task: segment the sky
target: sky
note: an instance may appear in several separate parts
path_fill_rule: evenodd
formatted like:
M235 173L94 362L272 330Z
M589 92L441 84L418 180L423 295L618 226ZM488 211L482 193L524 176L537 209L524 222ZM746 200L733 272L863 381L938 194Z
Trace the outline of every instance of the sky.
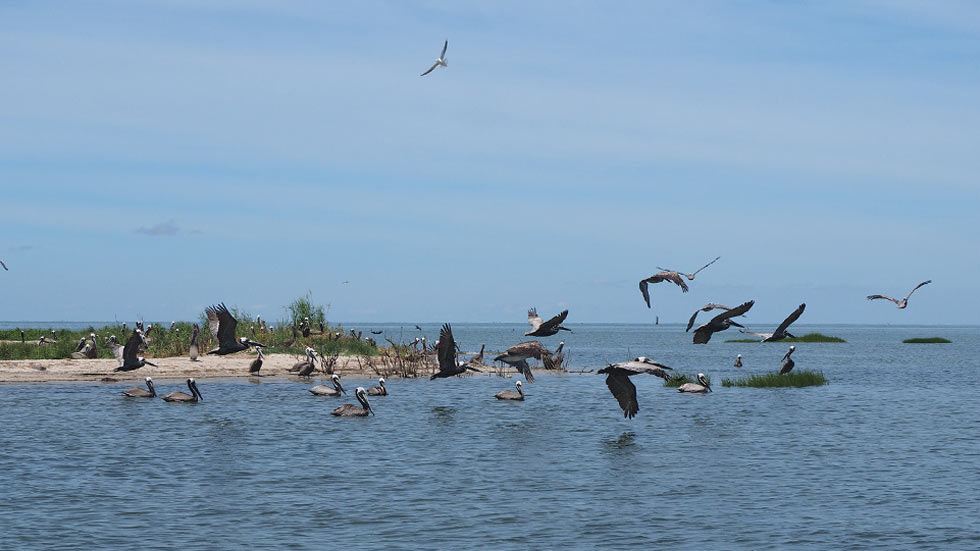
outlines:
M844 1L840 2L426 2L128 1L0 2L0 256L10 269L0 273L0 320L193 320L207 305L222 302L273 320L284 318L284 305L309 292L334 321L521 322L532 305L545 317L567 308L570 322L682 322L707 301L732 305L755 299L746 324L762 329L807 302L803 323L977 324L980 298L973 288L980 266L980 4L969 2ZM665 267L691 272L720 254L722 259L698 275L688 294L665 282L651 287L653 308L646 309L636 283ZM864 297L875 292L899 298L926 279L905 310ZM448 66L420 78L437 56L448 39Z

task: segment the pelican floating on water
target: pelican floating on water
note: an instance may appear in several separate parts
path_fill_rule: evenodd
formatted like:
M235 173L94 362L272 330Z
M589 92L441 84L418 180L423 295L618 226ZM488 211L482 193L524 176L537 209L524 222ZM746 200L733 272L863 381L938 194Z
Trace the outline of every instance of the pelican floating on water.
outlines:
M777 328L774 333L757 333L743 329L742 328L741 332L761 337L763 337L763 342L771 342L781 340L787 338L796 338L786 329L799 318L804 311L807 304L803 303L782 322Z
M676 271L662 271L645 279L639 281L639 288L648 308L651 307L650 297L648 287L649 284L655 284L664 281L671 281L680 287L685 294L689 290L687 285Z
M446 53L448 46L448 40L446 40L443 48L439 57L435 61L433 65L427 70L419 76L426 76L438 67L448 67Z
M442 327L440 333L440 338L436 345L436 348L439 370L430 377L430 381L439 378L446 378L464 374L468 371L482 372L480 370L471 366L467 363L459 364L457 361L457 349L450 324L446 322ZM424 337L422 341L424 348Z
M138 387L131 388L122 392L124 396L137 398L152 398L156 397L155 389L151 378L146 376L145 381L148 390Z
M543 337L555 335L561 330L568 331L572 331L560 324L569 316L567 309L545 322L538 315L535 308L531 308L528 312L527 322L531 327L530 331L524 333L525 336L532 336Z
M635 385L630 381L629 377L640 373L651 374L665 379L670 379L664 370L671 370L672 368L644 357L638 357L632 361L613 364L601 369L597 373L607 375L605 382L610 391L617 400L624 412L624 417L631 418L635 416L639 410Z
M710 339L713 333L726 330L731 326L744 327L730 319L733 317L743 315L751 309L754 304L754 300L750 300L734 308L728 310L717 315L708 322L700 326L694 331L693 340L693 344L706 344Z
M382 376L378 381L380 386L372 386L367 389L368 394L372 396L387 396L388 394L385 383L385 380Z
M114 371L129 371L141 368L145 365L149 365L155 367L159 366L148 361L143 357L138 357L139 351L141 346L146 346L146 342L142 332L138 329L134 329L130 337L127 341L124 347L114 349L114 353L120 364Z
M686 383L679 386L677 390L680 392L693 393L701 393L712 392L709 384L704 374L698 372L697 377L698 383Z
M346 393L340 382L340 377L334 373L331 377L333 388L325 385L317 385L310 389L309 392L317 396L338 397Z
M743 364L742 363L742 355L738 354L733 365L737 368L741 368Z
M368 415L375 415L368 401L364 387L357 387L355 391L355 396L361 404L361 407L350 404L343 404L332 411L331 415L342 417L364 417Z
M203 397L201 395L193 378L188 378L187 383L188 387L191 391L191 396L185 393L180 391L173 392L163 397L163 400L169 402L173 402L194 403L199 401L203 401Z
M792 370L796 363L792 360L791 355L795 350L796 346L791 345L786 353L782 359L782 361L779 373L782 375L788 373Z
M251 340L244 336L236 341L235 332L238 323L223 303L216 306L212 306L206 309L206 313L212 335L219 342L219 347L208 352L208 354L227 355L245 350L252 346L265 346L265 345Z
M657 269L662 270L666 272L675 272L685 277L689 280L694 281L696 274L703 270L721 258L719 256L714 259L694 272L690 274L686 274L675 270L669 270L658 266Z
M495 394L494 397L499 400L522 401L525 399L522 387L522 381L516 381L517 392L506 390L501 391Z
M927 284L932 283L930 279L919 284L909 292L905 298L898 300L885 295L876 294L867 296L867 300L884 299L894 302L899 310L906 308L909 297L919 288Z

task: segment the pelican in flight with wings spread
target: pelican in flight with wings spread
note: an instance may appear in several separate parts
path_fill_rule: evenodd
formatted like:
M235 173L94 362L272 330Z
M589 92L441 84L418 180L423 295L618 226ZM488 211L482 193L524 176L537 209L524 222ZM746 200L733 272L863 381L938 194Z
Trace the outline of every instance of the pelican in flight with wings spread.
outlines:
M658 266L657 269L668 272L675 272L686 277L689 280L694 281L696 274L703 270L721 258L719 256L714 259L694 272L690 274L688 274L674 270L668 270L664 268Z
M560 324L568 317L568 310L565 310L545 322L538 315L535 308L531 308L528 312L528 323L531 327L530 331L524 333L525 336L535 336L542 337L551 336L556 334L561 330L572 331Z
M741 332L761 337L763 337L763 342L771 342L781 340L788 337L795 338L795 336L788 332L787 328L799 318L805 309L805 303L803 303L782 322L777 328L774 333L757 333L743 329L742 328Z
M930 279L919 284L909 292L907 296L901 300L897 300L888 296L878 294L866 296L868 300L885 299L894 302L897 306L898 309L902 309L906 308L908 300L913 293L919 288L927 284L932 283Z
M648 289L648 285L662 282L663 281L671 281L680 287L685 294L689 289L687 285L683 280L678 272L674 271L662 271L645 279L639 281L639 288L648 308L651 307L650 297Z
M206 308L206 314L212 336L219 342L219 347L208 352L210 354L225 355L242 351L247 349L251 346L265 347L265 345L244 337L236 340L235 333L238 322L232 315L224 304Z
M446 40L443 48L439 58L437 58L432 66L426 71L419 76L424 76L430 73L440 66L444 67L448 67L446 53L448 45L448 40Z
M750 300L734 308L727 310L711 319L711 320L695 329L693 340L693 344L706 344L710 339L713 333L726 330L731 326L744 327L739 324L731 320L730 318L743 315L751 309L754 304L754 300Z
M731 308L726 306L709 302L709 303L695 311L690 318L687 326L686 331L690 331L691 328L697 317L700 312L707 312L716 309L731 310Z
M671 368L645 357L637 357L633 361L611 364L596 373L601 374L606 374L606 383L610 391L617 400L624 412L624 417L631 418L635 416L639 410L635 385L630 381L629 377L643 373L652 374L669 381L669 377L664 370L671 370Z

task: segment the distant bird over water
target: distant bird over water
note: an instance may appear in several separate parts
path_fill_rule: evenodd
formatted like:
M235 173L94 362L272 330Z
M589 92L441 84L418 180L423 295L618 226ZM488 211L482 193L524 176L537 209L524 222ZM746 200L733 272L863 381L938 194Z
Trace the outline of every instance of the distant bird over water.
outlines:
M899 310L906 308L908 300L913 293L919 288L927 284L932 283L930 279L919 284L909 292L907 296L901 300L897 300L888 296L878 294L866 296L868 300L885 299L894 302Z
M721 258L719 256L714 259L694 272L690 274L686 274L675 270L668 270L664 268L658 266L657 269L662 270L668 272L675 272L685 277L689 280L694 281L696 274L703 270Z
M777 328L774 333L757 333L743 329L741 332L761 337L763 337L763 342L772 342L788 338L796 338L792 334L787 331L788 327L798 319L805 310L806 305L804 302L786 318Z
M648 308L650 308L651 304L648 285L659 283L663 281L671 281L680 287L685 294L689 290L687 285L676 271L662 271L645 279L639 281L639 288Z
M9 271L9 270L6 264L1 260L0 261L0 266L2 266L5 271Z
M624 412L624 417L633 418L639 410L635 385L630 381L629 377L640 373L652 374L667 379L665 369L670 370L671 368L645 357L640 357L628 362L623 362L611 364L596 373L601 374L606 374L606 384L610 391L617 400Z
M433 65L426 71L419 76L426 76L438 67L447 67L447 60L446 53L448 46L448 40L445 40L444 46L440 55L435 61Z
M792 370L796 363L792 360L791 355L795 350L795 346L791 345L786 353L782 359L780 371L780 375L788 373Z
M568 310L565 310L545 322L538 315L535 308L531 308L528 312L527 322L531 327L530 331L524 333L525 336L532 336L543 337L555 335L561 330L572 331L560 324L568 317Z
M698 327L694 332L693 339L693 344L706 344L710 339L713 333L726 330L733 325L739 327L743 327L730 319L733 317L743 315L751 309L754 304L754 300L750 300L736 307L719 314L706 323Z
M238 323L223 303L217 306L212 306L206 309L206 313L212 335L218 341L219 347L208 352L208 354L227 355L245 350L252 346L265 346L265 345L251 340L244 336L236 341L235 332Z

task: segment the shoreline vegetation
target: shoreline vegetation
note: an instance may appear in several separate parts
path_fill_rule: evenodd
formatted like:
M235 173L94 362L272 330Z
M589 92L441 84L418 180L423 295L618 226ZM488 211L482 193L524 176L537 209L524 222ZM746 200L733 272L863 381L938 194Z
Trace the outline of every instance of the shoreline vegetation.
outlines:
M820 333L811 333L798 337L787 338L773 342L780 343L846 343L847 341L839 337L824 335ZM757 338L747 338L745 339L731 339L724 341L727 343L758 343L763 341Z
M820 386L828 383L823 373L809 370L795 370L783 375L773 372L750 375L734 379L722 379L722 387L780 388L792 387L797 388L812 386Z
M915 338L904 339L902 342L905 343L922 344L939 343L952 343L952 341L948 339L941 337L919 337Z

